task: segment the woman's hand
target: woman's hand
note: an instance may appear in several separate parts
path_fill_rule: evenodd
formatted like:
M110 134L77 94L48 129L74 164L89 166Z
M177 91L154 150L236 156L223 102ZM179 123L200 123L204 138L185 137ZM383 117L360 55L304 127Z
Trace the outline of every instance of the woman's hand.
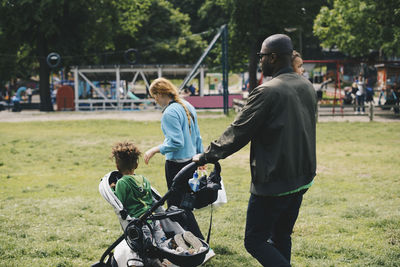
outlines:
M157 146L155 147L154 147L150 149L145 152L143 157L144 157L145 164L147 165L149 161L156 153L160 152L159 147Z

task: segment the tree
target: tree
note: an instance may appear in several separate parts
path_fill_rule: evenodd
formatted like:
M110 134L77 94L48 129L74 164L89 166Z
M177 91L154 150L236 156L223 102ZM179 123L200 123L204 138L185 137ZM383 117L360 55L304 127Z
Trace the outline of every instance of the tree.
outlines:
M265 0L257 0L253 1L243 0L233 0L233 8L230 27L231 36L232 40L230 48L232 58L243 58L245 55L248 59L249 65L248 69L249 73L249 91L257 86L257 79L256 75L259 62L258 58L256 54L260 49L263 40L270 35L278 33L285 33L284 29L290 27L299 23L301 15L302 2L294 0L281 1Z
M174 8L178 10L180 12L189 16L190 20L189 22L191 31L195 33L198 33L204 30L205 26L207 29L208 23L201 20L199 13L199 9L205 4L203 3L209 1L207 0L169 0L171 1L168 1L172 3Z
M188 15L182 13L177 9L175 9L171 3L165 0L152 0L149 9L146 13L146 18L142 23L136 34L131 36L132 44L141 51L141 56L146 63L194 63L201 54L206 45L201 36L193 34L190 29L190 19Z
M310 28L314 13L324 1L290 0L286 1L258 0L251 1L245 0L169 0L89 0L83 1L73 0L65 1L43 0L0 0L0 47L8 59L0 60L0 74L2 79L25 77L33 71L40 73L41 110L47 111L53 109L50 101L49 78L50 70L46 63L46 56L51 52L58 52L62 58L63 67L86 64L123 64L122 53L129 48L137 48L140 53L140 63L194 63L201 54L206 46L221 25L228 23L230 36L229 55L229 63L230 69L243 71L249 65L251 89L255 87L258 59L256 55L264 38L275 33L285 33L284 29L291 27L301 28L302 36L311 39ZM211 53L206 62L212 66L220 66L220 49L218 45ZM288 34L292 37L295 47L299 47L298 33ZM22 17L21 14L30 14Z
M19 36L15 35L10 38L7 33L8 28L6 24L1 23L1 18L5 18L4 9L2 9L0 3L0 88L4 90L4 84L9 81L11 81L11 88L15 85L16 78L26 79L30 77L30 73L29 69L34 68L34 63L32 57L30 57L31 52L31 48L27 45L21 46L20 43Z
M40 96L41 102L40 111L52 111L49 84L49 78L50 70L46 63L46 57L51 51L61 54L63 66L67 68L71 65L94 64L124 64L122 55L127 48L138 48L141 53L142 62L149 63L182 63L193 62L201 53L206 44L200 36L192 34L190 30L190 19L188 15L182 13L166 0L101 0L87 0L83 1L75 0L65 1L43 0L2 0L0 6L0 48L4 48L9 60L1 60L0 65L0 74L4 74L2 78L24 78L28 74L28 78L34 72L38 72L40 77ZM24 77L19 73L21 68L26 70ZM22 17L21 14L30 14Z
M319 49L319 42L312 34L312 27L315 16L319 12L321 5L325 4L326 0L321 1L319 0L308 1L302 0L298 1L290 0L286 1L258 0L251 1L245 0L205 0L199 9L199 0L186 0L180 1L174 0L175 7L179 7L182 12L190 14L192 29L196 29L199 32L210 32L202 37L210 41L214 34L211 30L225 24L229 24L229 66L231 70L239 71L248 70L250 74L250 90L255 87L257 81L256 77L258 65L258 59L256 55L260 48L262 41L269 35L276 33L286 33L292 38L295 48L299 50L303 44L305 47L306 55L311 56L315 51ZM212 66L220 66L220 58L221 50L218 45L211 52L206 62ZM285 28L296 28L298 31L291 33L285 32Z
M46 61L47 55L52 51L56 51L62 55L69 55L77 53L81 54L95 47L103 47L110 42L109 34L111 30L112 15L106 15L106 12L114 13L108 8L113 1L98 1L94 0L82 1L61 1L43 0L39 1L31 0L6 0L1 2L0 11L0 26L2 30L2 39L6 41L5 46L13 45L16 48L12 51L15 55L15 62L27 68L34 62L38 62L40 82L40 111L53 111L50 95L49 80L50 70ZM20 64L25 58L29 64ZM72 58L66 57L66 63ZM29 16L21 16L21 14L29 14ZM17 73L12 74L18 77Z
M229 24L229 69L236 71L244 71L246 68L250 74L250 90L256 86L256 79L258 60L256 54L259 50L262 42L267 36L276 33L286 33L291 37L295 48L300 51L303 46L303 55L310 57L315 56L320 50L319 41L312 35L312 28L315 17L318 13L322 5L326 4L327 0L300 0L276 1L268 0L264 1L258 0L249 1L245 0L182 0L184 1L173 0L175 7L180 8L181 11L190 15L192 28L196 32L201 32L203 37L209 42L215 33L212 29L218 28L224 24ZM210 53L206 61L208 65L213 67L220 66L221 49L217 45ZM287 28L297 29L293 32L285 32ZM199 2L204 2L199 9Z
M400 0L394 0L376 1L372 0L334 0L331 8L325 6L321 8L319 13L315 20L314 27L314 33L320 40L323 47L331 48L336 47L341 51L353 57L362 56L367 56L372 51L378 51L388 56L399 55L400 51L398 44L400 40Z

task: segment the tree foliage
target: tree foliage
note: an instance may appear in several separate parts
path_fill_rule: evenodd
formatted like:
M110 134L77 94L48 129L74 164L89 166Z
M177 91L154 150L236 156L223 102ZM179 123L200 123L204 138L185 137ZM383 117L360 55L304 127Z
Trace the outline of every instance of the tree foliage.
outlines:
M400 48L398 44L400 40L400 0L394 0L376 1L374 0L334 0L331 8L325 6L321 8L320 12L315 20L314 27L314 33L321 41L322 46L329 48L336 47L341 51L352 56L363 56L367 55L373 50L382 52L389 56L400 53Z
M310 21L307 17L313 14L307 11L309 7L314 7L309 10L315 10L316 1L307 1L289 0L285 1L259 0L250 1L246 0L232 0L232 12L230 24L230 28L232 41L230 48L232 58L244 62L244 58L248 59L250 79L250 90L256 86L256 73L258 65L258 59L256 55L260 48L263 40L270 35L278 33L285 33L289 35L284 28L297 28L298 31L307 28L306 24ZM292 37L295 45L295 49L299 49L299 43Z
M122 55L123 51L129 48L138 48L141 52L142 63L177 63L190 62L200 55L205 44L200 36L193 35L190 29L190 19L188 15L182 13L166 0L87 0L83 1L73 0L67 1L45 0L0 0L0 48L2 48L3 58L0 62L0 81L15 78L25 79L38 73L40 77L41 110L46 111L53 110L50 99L49 80L50 70L46 63L46 57L51 52L56 52L61 55L64 68L73 65L100 64L125 64Z
M313 21L320 8L327 1L298 1L290 0L286 1L258 0L251 1L243 0L205 0L199 9L198 0L187 0L181 1L173 0L175 7L179 7L182 12L191 14L191 21L192 29L196 29L199 32L210 32L202 36L209 42L215 33L209 30L214 29L224 24L229 24L229 68L234 71L242 71L249 70L250 74L251 89L256 85L256 74L258 63L256 55L260 48L262 41L268 36L275 33L286 33L291 37L296 49L300 49L300 42L307 45L307 51L311 48L319 48L319 44L316 39L312 34L312 27ZM206 62L210 66L220 66L221 48L217 45L211 52ZM295 28L298 30L292 33L285 32L284 28ZM299 39L299 33L302 35Z
M50 98L49 79L50 70L46 62L46 57L50 52L55 51L62 55L84 54L87 51L106 44L110 42L110 25L112 25L112 16L108 15L110 3L106 1L102 1L90 0L86 1L18 0L5 0L1 2L0 11L0 26L2 29L2 36L6 46L14 45L14 50L8 52L13 52L16 62L32 74L38 73L40 77L40 109L43 111L52 111L52 106ZM19 73L12 72L7 75L20 78ZM64 57L66 65L72 58ZM31 70L32 65L39 68ZM103 19L100 22L99 17Z
M174 8L171 3L165 0L154 0L151 4L150 8L145 20L134 38L133 43L141 52L141 56L144 62L150 64L159 63L163 64L168 63L180 63L193 64L200 55L206 44L199 35L193 34L190 28L190 17Z
M40 86L42 110L51 110L49 84L48 79L50 71L45 61L47 55L52 51L61 54L63 67L67 68L72 65L105 64L125 64L122 54L126 49L135 48L139 50L140 58L138 64L156 64L177 63L192 64L197 60L220 26L224 24L229 24L229 66L231 70L242 71L249 68L251 88L256 85L256 73L258 65L256 54L259 50L262 42L267 36L277 33L287 33L292 39L296 49L300 49L301 37L306 45L315 42L311 33L312 23L316 14L327 0L290 0L284 1L262 0L134 0L63 0L0 0L0 48L3 56L0 62L0 82L14 78L26 78L36 74L40 74ZM207 57L206 62L210 67L220 66L221 49L218 44ZM297 28L294 33L285 32L285 28Z

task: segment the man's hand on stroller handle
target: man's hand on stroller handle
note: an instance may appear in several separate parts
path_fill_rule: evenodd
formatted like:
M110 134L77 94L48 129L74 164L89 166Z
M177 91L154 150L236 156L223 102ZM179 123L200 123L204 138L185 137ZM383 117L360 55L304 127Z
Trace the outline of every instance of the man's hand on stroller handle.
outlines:
M196 164L199 165L200 161L200 156L203 154L199 153L201 154L195 154L197 155L193 156L192 161L198 163ZM204 171L202 170L206 170L206 166L204 165L200 165L202 166L198 166L198 168L198 169Z
M196 163L198 165L200 164L200 158L201 154L195 154L197 155L193 156L192 161ZM202 171L206 170L206 166L204 165L200 165L202 166L198 166L198 168L198 169Z

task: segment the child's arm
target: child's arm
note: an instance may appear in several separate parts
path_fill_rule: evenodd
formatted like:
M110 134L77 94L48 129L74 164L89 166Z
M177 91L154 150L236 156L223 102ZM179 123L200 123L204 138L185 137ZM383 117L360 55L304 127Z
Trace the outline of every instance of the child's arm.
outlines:
M129 187L123 180L119 180L116 184L114 193L122 203L124 206L124 202L125 204L127 199L128 198L129 192Z

